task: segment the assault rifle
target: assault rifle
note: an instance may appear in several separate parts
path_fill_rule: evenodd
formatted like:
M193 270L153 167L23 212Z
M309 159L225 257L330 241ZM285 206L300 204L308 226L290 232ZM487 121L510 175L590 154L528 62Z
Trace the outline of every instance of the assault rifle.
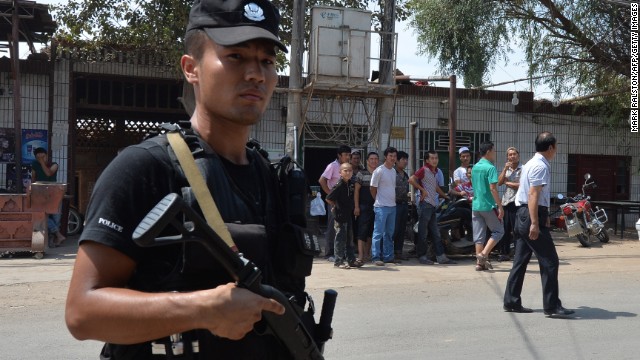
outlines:
M278 315L271 312L263 312L263 319L266 323L268 329L289 351L293 359L299 360L308 359L324 359L322 352L324 344L332 335L331 325L337 294L336 290L326 290L319 323L315 327L312 335L303 323L301 317L302 309L298 306L291 303L287 297L278 290L268 285L262 284L262 274L256 265L239 253L232 250L206 222L203 218L184 202L182 198L176 194L172 193L164 197L146 216L140 223L133 234L133 240L138 246L147 247L174 244L189 241L197 242L204 246L225 269L238 285L264 297L274 299L286 308L284 315ZM167 225L171 225L181 233L173 236L157 237ZM183 214L184 220L179 219L178 214Z

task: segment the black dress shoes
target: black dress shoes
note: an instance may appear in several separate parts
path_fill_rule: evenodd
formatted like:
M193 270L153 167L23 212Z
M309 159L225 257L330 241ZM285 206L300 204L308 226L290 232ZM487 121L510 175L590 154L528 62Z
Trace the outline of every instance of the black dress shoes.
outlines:
M574 314L574 311L569 309L565 309L564 307L560 306L559 306L555 309L550 311L546 310L544 310L544 314L548 317L560 316L561 317L570 315Z
M525 313L532 313L533 311L532 309L521 306L510 307L505 305L503 305L503 308L505 312Z

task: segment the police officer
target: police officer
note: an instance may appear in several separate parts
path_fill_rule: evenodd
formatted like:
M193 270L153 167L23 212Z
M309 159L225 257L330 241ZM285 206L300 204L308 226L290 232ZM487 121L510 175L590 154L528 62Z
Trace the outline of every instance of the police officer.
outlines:
M536 154L522 168L520 183L515 199L517 210L515 225L515 231L518 236L512 270L509 275L505 291L503 309L508 312L530 313L534 310L522 306L521 299L521 293L527 266L533 253L535 253L539 263L542 282L544 314L550 317L571 315L575 311L563 308L559 295L558 275L559 259L550 232L550 222L548 209L550 205L551 168L549 163L555 156L557 152L557 144L556 139L551 132L541 132L535 140Z
M71 334L78 339L93 339L107 342L103 355L112 359L151 359L165 351L152 342L180 333L189 334L190 338L180 343L202 358L281 358L274 338L258 335L252 330L264 311L282 314L285 308L277 302L237 287L197 243L151 248L138 248L131 240L134 229L147 212L168 193L180 193L189 186L183 177L178 176L167 149L147 142L124 149L105 170L95 186L70 285L66 307L66 321ZM266 236L238 246L247 258L261 266L266 279L275 273L272 242L274 237L270 224L276 221L277 209L269 188L269 170L256 152L245 147L252 125L256 124L267 107L277 82L276 50L287 51L278 37L279 12L268 0L196 0L191 10L185 41L186 54L182 56L180 64L186 81L194 87L196 105L190 123L199 145L204 151L197 161L207 167L207 184L225 222L265 225Z

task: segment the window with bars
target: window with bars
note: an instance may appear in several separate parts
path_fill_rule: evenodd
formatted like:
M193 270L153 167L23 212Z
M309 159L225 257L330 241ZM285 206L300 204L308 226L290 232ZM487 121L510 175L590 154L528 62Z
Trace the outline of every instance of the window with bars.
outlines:
M418 154L419 162L417 165L423 166L424 160L427 156L427 152L432 149L438 152L439 161L438 166L445 174L448 172L449 162L449 152L450 138L448 130L421 130L419 134ZM491 140L490 133L486 132L478 132L456 131L456 154L458 149L462 147L468 147L471 152L471 164L475 163L479 158L478 151L479 145L483 142ZM459 166L459 160L456 156L456 166Z
M182 94L182 82L169 80L153 79L141 79L133 80L129 78L104 78L90 77L79 74L75 80L76 106L80 108L87 107L94 108L99 105L101 109L110 108L118 109L131 108L154 110L161 109L173 109L182 111L182 106L178 99Z

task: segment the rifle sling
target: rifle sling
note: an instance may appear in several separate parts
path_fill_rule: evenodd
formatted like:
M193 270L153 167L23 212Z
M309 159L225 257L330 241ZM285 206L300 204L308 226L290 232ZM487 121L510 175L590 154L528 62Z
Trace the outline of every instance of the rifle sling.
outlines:
M207 222L233 251L238 252L237 247L233 240L229 231L224 222L202 174L196 165L195 160L180 131L167 133L167 138L170 145L174 151L178 160L193 191L196 199L199 204L205 218Z

